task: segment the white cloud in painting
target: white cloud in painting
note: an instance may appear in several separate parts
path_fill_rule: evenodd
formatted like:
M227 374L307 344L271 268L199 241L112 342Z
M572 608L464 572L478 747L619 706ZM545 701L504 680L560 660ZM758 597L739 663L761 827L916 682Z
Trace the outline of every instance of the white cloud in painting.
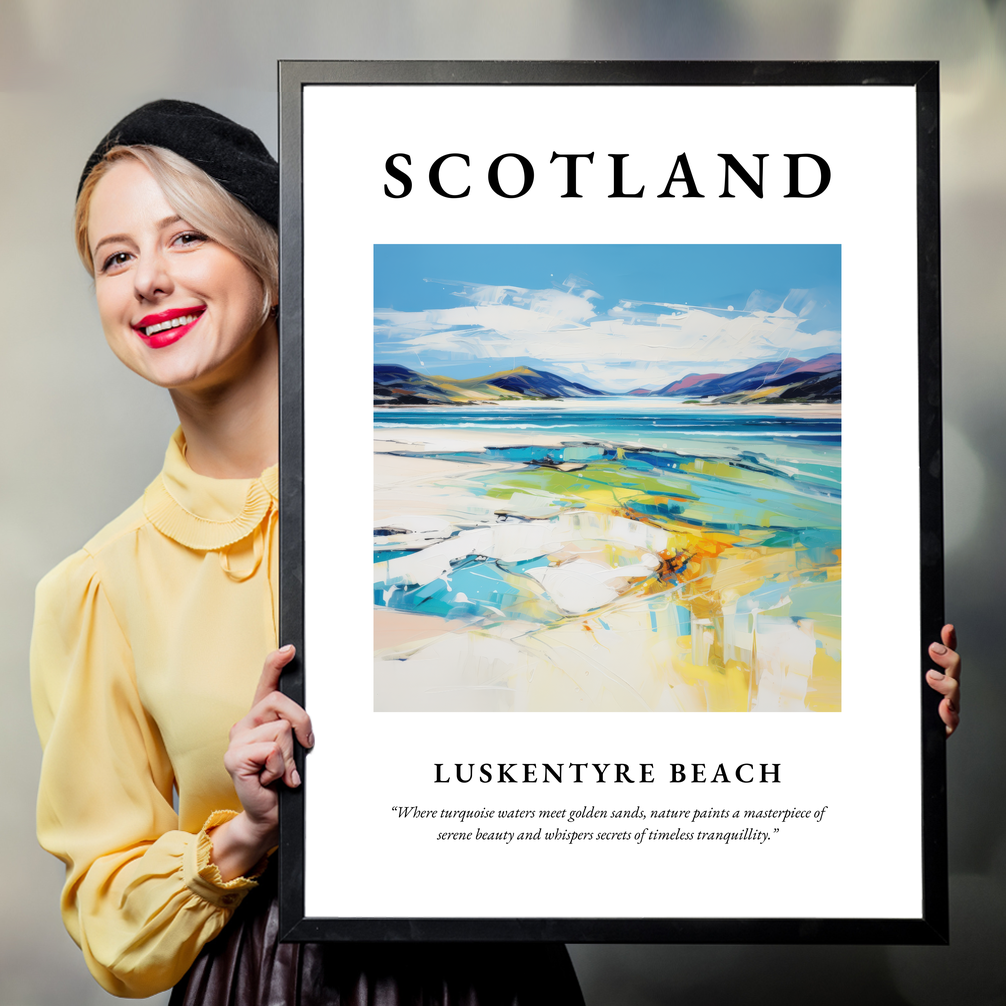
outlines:
M559 289L532 290L515 287L456 283L459 306L418 311L375 310L376 349L379 355L413 353L424 359L483 359L503 362L516 357L531 357L610 392L627 391L640 386L656 387L696 372L737 372L760 362L795 356L804 359L838 350L842 337L835 331L806 332L804 325L815 304L805 291L793 291L779 306L769 307L763 294L755 290L743 309L696 307L687 305L621 301L605 312L597 309L601 294L568 281Z

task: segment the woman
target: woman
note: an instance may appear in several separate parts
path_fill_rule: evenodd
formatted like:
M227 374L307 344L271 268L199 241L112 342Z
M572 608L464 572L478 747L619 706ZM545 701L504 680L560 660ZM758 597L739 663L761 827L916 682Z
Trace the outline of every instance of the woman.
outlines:
M86 165L77 198L76 231L79 254L92 275L104 332L113 351L133 372L169 390L180 420L160 474L136 503L46 577L39 586L32 649L33 702L44 751L38 810L39 841L66 864L63 918L98 983L118 996L147 996L176 985L172 1003L336 1003L379 998L385 1003L583 1003L563 946L279 945L270 852L277 843L277 785L298 786L292 738L309 748L314 743L308 714L276 689L279 675L294 654L291 646L276 650L278 385L277 268L278 173L276 164L254 133L196 104L160 100L127 115L104 139Z

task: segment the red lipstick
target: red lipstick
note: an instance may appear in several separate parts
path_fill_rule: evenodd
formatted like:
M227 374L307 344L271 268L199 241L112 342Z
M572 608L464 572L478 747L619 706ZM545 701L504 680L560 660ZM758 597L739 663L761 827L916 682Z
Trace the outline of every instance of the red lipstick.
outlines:
M204 305L172 309L148 315L132 325L134 332L151 348L161 348L177 342L193 328L205 310ZM179 319L191 319L184 323L178 324Z

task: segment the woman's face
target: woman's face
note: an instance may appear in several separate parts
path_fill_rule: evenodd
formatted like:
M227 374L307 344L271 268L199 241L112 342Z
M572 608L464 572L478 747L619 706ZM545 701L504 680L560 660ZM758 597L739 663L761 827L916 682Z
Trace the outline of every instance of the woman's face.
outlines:
M113 164L95 186L89 210L88 239L94 263L97 303L107 341L120 360L137 374L162 387L197 392L237 380L256 355L253 344L260 330L263 290L258 278L237 255L191 227L173 211L151 173L139 162L128 157Z

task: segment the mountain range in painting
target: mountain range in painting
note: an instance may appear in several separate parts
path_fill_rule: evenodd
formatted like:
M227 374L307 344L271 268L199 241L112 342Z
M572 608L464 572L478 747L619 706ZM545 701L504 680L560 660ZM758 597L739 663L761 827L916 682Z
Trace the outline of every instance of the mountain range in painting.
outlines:
M593 397L602 397L605 393L568 380L548 372L519 367L481 377L465 379L426 375L399 365L374 365L374 405L420 405L467 404L476 402Z
M808 361L790 357L781 361L762 363L736 373L691 374L659 389L638 388L629 393L637 397L678 398L712 404L765 404L773 402L837 403L841 401L841 354L831 353ZM475 378L457 379L439 375L427 375L399 365L374 365L374 405L435 405L570 398L607 397L609 393L577 383L552 373L523 366Z

